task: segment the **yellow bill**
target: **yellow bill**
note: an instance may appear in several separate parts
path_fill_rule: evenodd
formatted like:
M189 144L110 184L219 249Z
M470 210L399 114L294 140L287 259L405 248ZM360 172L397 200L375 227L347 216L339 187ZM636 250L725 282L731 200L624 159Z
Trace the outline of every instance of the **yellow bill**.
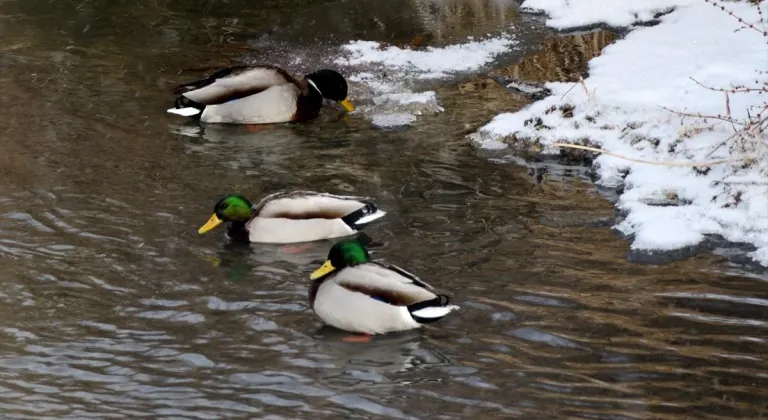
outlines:
M320 278L332 272L336 269L332 264L330 260L327 260L321 267L316 270L310 275L310 279L313 280Z
M347 98L340 102L340 104L347 110L345 111L351 112L355 110L355 108L354 106L349 99L350 98Z
M203 226L198 229L198 234L203 234L208 232L216 227L223 222L222 220L218 218L216 214L213 214L210 218Z

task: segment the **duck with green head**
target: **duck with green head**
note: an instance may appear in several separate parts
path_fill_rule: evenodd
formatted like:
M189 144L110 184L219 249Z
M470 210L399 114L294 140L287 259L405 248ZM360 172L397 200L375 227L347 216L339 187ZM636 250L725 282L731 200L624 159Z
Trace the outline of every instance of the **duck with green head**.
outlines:
M364 245L358 239L347 239L337 243L331 248L326 262L311 274L309 279L313 280L309 293L309 301L315 313L326 323L341 330L369 335L408 330L439 320L459 307L449 304L448 296L434 293L434 288L414 275L397 266L373 261Z
M176 100L174 108L168 109L168 113L194 118L207 123L262 124L308 121L317 117L325 99L336 102L349 112L353 112L354 107L348 97L348 86L344 77L335 70L327 69L319 70L309 74L298 80L279 67L264 64L250 66L242 65L223 69L205 78L178 86L174 92L179 95Z
M226 233L232 240L246 242L282 244L313 241L348 236L361 230L370 223L384 216L387 213L381 210L368 198L336 195L307 191L277 192L264 198L255 206L243 196L231 194L220 199L215 205L213 215L198 231L199 234L207 233L226 221L230 224Z

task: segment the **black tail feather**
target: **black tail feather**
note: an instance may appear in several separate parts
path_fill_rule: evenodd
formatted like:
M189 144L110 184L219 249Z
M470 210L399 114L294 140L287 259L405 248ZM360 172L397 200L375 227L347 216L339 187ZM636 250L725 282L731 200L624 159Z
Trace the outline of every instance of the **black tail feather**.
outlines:
M191 107L199 110L201 112L191 117L197 119L198 119L202 116L202 112L205 108L205 105L192 100L182 95L177 97L174 103L174 107L177 109Z
M412 312L428 307L439 306L443 307L449 305L450 301L450 297L444 294L439 294L433 299L415 303L407 306L408 310Z
M186 92L207 86L213 83L218 79L231 75L231 74L248 68L248 66L242 65L225 68L220 70L203 79L198 80L174 87L173 94L180 95Z
M419 317L413 314L413 312L429 307L444 307L450 305L450 297L446 295L442 294L438 294L434 299L429 300L415 303L407 306L408 311L410 312L415 321L422 324L426 324L434 322L441 318L427 318Z
M374 203L370 202L364 202L364 206L342 217L341 220L345 222L348 226L354 230L359 230L365 227L369 223L360 224L356 223L361 219L366 216L374 213L378 211L378 207Z

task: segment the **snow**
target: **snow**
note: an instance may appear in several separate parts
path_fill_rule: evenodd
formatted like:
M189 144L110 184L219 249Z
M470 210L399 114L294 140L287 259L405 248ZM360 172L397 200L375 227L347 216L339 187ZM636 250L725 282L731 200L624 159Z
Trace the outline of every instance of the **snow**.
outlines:
M415 103L428 103L436 99L436 94L432 91L425 91L427 92L415 93L401 93L385 94L374 98L374 103L378 105L390 102L397 102L405 105Z
M490 63L500 54L508 51L517 41L508 34L481 40L469 39L462 43L440 47L428 47L421 49L403 48L395 46L385 46L377 42L369 41L354 41L341 46L342 55L335 60L335 64L350 68L347 79L366 91L366 95L372 97L372 105L365 104L358 106L359 112L370 119L375 126L388 127L412 124L418 116L432 114L443 111L435 91L414 91L420 82L447 78L463 73L475 71Z
M465 43L445 46L440 48L436 47L428 47L422 50L404 49L394 46L383 47L380 43L371 41L354 41L342 47L349 55L336 61L339 64L355 65L368 64L385 64L387 68L415 74L420 78L437 78L452 74L474 70L488 63L497 55L507 51L514 42L510 37L504 36L478 41L471 40Z
M416 116L408 113L387 113L383 114L375 114L372 119L372 125L382 128L387 128L403 126L408 125L412 123L416 120Z
M523 10L543 12L548 15L547 25L560 29L588 26L601 23L614 27L627 27L639 22L647 22L653 20L656 14L668 11L673 7L686 6L696 3L702 3L702 0L645 0L639 1L617 0L527 0L522 5Z
M600 56L589 62L589 76L583 84L547 83L552 95L518 112L501 114L469 138L478 148L503 149L511 138L540 142L547 152L557 153L552 143L590 143L623 156L659 162L687 164L704 161L737 159L739 163L711 164L698 173L690 166L664 166L633 162L604 154L594 161L600 183L608 187L625 186L617 205L626 216L615 228L633 238L633 250L673 250L699 244L708 235L720 235L729 241L751 243L758 249L749 255L764 266L768 263L768 139L755 137L745 150L717 147L734 133L730 124L717 120L683 116L679 113L726 114L725 94L699 85L726 88L736 85L758 86L768 79L764 71L768 70L768 45L760 33L748 28L735 31L741 26L735 18L701 0L527 0L522 6L548 13L550 26L564 28L603 23L626 27L661 10L676 10L659 18L660 24L650 27L637 27L623 39L607 47ZM739 93L728 95L731 116L738 121L759 113L767 94ZM759 22L758 9L743 2L726 2L725 6L748 22ZM740 162L744 157L758 160L745 168ZM760 6L765 10L768 2L763 1Z
M543 92L543 88L542 88L528 84L513 81L513 82L508 83L506 87L511 89L515 89L523 93L530 94L534 94Z

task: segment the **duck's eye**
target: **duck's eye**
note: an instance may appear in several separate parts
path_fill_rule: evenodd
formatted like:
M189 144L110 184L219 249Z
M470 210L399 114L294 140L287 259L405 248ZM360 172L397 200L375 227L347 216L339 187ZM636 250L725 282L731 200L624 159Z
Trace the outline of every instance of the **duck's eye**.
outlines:
M224 210L228 208L229 204L227 203L222 203L220 206L220 210Z

